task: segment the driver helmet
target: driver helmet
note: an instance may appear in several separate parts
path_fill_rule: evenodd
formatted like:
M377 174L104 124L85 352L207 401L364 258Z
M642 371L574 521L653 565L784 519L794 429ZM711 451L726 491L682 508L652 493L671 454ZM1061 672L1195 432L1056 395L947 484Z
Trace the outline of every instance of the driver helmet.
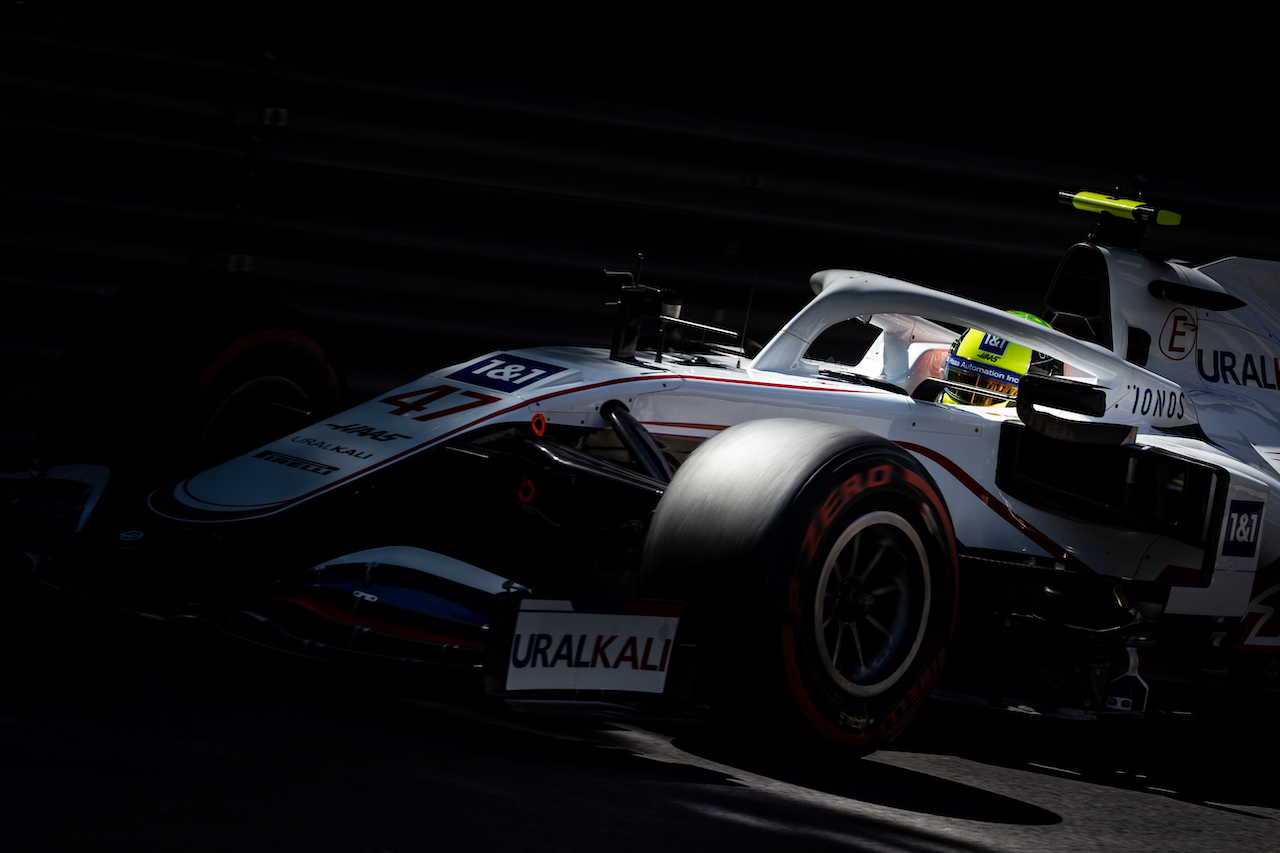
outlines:
M949 383L943 395L943 401L962 405L997 406L1014 404L1020 379L1035 365L1047 359L1022 345L978 329L969 329L953 343L945 364L944 378ZM1048 323L1026 312L1008 312L1048 327Z

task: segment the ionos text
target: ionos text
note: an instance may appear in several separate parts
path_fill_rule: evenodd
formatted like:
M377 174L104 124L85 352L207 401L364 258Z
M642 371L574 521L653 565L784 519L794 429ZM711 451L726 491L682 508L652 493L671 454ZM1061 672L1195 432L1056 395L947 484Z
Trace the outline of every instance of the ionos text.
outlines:
M1146 416L1179 420L1185 418L1185 397L1184 393L1166 389L1143 388L1135 385L1131 413Z

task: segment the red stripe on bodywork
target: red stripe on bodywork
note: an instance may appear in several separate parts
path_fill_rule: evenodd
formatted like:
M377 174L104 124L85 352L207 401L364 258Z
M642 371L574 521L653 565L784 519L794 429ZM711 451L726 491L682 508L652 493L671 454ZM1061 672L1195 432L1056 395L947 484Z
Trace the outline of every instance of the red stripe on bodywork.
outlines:
M155 491L147 500L152 509L168 517L180 520L227 522L270 515L329 491L347 481L365 476L410 455L416 454L441 443L482 423L494 421L511 412L526 409L533 404L565 394L631 382L652 380L659 377L648 375L608 381L595 385L555 392L527 401L521 400L503 409L481 417L383 459L364 468L350 473L331 483L324 484L309 492L271 505L246 508L241 512L222 512L202 510L182 504L163 512L154 502L163 489ZM217 505L191 494L187 486L192 477L167 489L180 489L193 500L209 505Z
M899 446L930 459L944 468L962 485L974 494L982 503L1056 559L1060 559L1071 571L1097 573L1051 538L1016 514L1002 501L986 489L956 463L931 448L907 442L899 442Z
M1256 572L1249 603L1244 616L1240 640L1234 648L1240 652L1253 654L1280 655L1280 558L1264 566L1259 566Z
M671 374L650 374L613 379L593 384L554 391L516 403L410 447L304 494L267 506L247 507L239 511L202 510L176 500L169 501L157 500L163 489L153 492L148 501L149 507L166 517L189 521L228 522L271 515L333 489L349 480L366 476L399 460L437 445L482 423L494 421L512 412L528 408L559 397L634 382L661 381L665 375L673 380L711 382L806 390L837 394L860 393L889 393L873 388L815 388L811 386ZM299 334L285 330L272 330L260 334L265 336L276 335L272 340L286 340L306 346L305 336L297 336L303 340L293 340L286 336ZM167 489L180 489L193 501L212 506L217 505L191 494L187 487L188 479ZM224 363L243 350L237 350L238 344L225 351L218 361ZM689 424L690 427L720 430L725 426ZM245 343L258 337L250 336L239 343ZM238 351L223 360L232 350ZM162 509L157 502L168 504Z
M321 601L292 596L285 596L280 599L296 604L322 616L342 623L404 638L440 644L476 649L483 649L484 645L454 637L423 631L376 618L358 618L352 614L328 602Z
M660 427L704 430L713 431L722 431L729 427L725 425L719 425L695 423L667 422L646 421L642 423L647 427Z
M753 386L815 391L826 393L841 393L894 395L892 392L872 387L837 387L805 385L764 381L747 379L737 379L697 375L677 374L681 379L692 382L700 381Z

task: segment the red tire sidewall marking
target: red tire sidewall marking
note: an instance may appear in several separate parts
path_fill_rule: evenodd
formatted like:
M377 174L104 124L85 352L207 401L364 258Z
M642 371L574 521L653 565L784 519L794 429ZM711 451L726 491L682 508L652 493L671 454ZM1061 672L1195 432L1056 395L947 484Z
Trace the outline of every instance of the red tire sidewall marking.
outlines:
M792 693L801 712L818 733L830 740L843 744L853 746L868 745L871 740L871 734L848 731L840 728L829 721L817 708L804 685L799 669L795 646L794 623L787 623L782 627L781 636L783 655L787 680Z
M321 363L327 363L327 357L323 349L309 336L294 330L280 328L260 331L242 338L227 347L211 361L196 381L196 387L202 389L214 380L221 370L236 358L255 347L272 343L285 343L297 345L307 350L317 357ZM338 379L334 374L329 382L332 386Z
M825 558L826 550L820 550L833 522L866 491L895 483L905 484L923 499L922 514L937 519L949 551L954 590L958 584L958 568L953 529L942 498L927 479L892 460L868 467L854 463L840 471L837 481L819 503L803 534L800 560L788 584L787 609L793 618L782 626L780 639L787 682L799 710L819 734L838 743L857 746L888 739L912 716L931 689L945 662L946 644L942 644L933 659L924 667L899 701L877 721L868 719L876 731L857 732L845 729L830 720L819 708L805 683L796 646L795 625L803 625L804 607L801 578L813 571L815 557ZM948 619L946 637L950 638L954 629L957 596L953 594L953 607Z
M320 345L306 334L290 329L279 328L260 331L243 337L222 350L205 368L195 382L195 390L202 391L217 379L225 368L241 356L261 346L273 344L286 344L298 346L318 358L318 367L322 367L326 372L324 384L333 397L331 403L341 402L342 396L341 377L328 363L326 353ZM197 403L193 402L183 411L183 421L189 419L197 409Z

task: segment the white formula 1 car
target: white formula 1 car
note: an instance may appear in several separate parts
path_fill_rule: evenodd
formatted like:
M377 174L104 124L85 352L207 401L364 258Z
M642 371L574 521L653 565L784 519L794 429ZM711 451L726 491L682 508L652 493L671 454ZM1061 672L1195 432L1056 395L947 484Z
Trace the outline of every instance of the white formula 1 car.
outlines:
M712 337L718 331L681 318L672 295L628 281L622 288L611 348L508 349L453 364L344 412L325 407L335 386L320 348L300 331L279 328L232 334L200 360L172 413L195 449L221 448L222 460L159 485L130 478L127 464L89 459L6 478L8 564L38 584L155 615L197 617L249 641L325 659L372 662L428 682L431 673L458 673L493 700L532 711L725 720L870 751L899 733L931 690L1004 708L1083 718L1275 697L1280 673L1280 519L1267 505L1280 484L1279 263L1233 258L1195 267L1143 254L1135 239L1146 223L1170 224L1177 216L1140 202L1072 192L1063 199L1100 215L1100 231L1066 253L1039 314L1048 324L873 273L826 269L811 278L816 297L759 351L706 342L668 350L667 337ZM981 395L944 369L963 330L977 330L993 354L1012 342L1039 353L1055 369L1031 371ZM228 452L261 413L296 412L304 424ZM851 330L874 342L840 361L825 343ZM650 349L641 343L645 323L660 332Z

